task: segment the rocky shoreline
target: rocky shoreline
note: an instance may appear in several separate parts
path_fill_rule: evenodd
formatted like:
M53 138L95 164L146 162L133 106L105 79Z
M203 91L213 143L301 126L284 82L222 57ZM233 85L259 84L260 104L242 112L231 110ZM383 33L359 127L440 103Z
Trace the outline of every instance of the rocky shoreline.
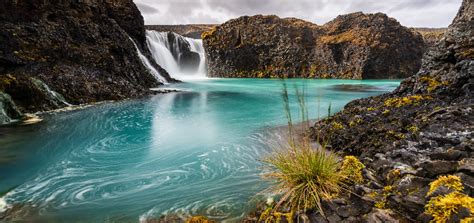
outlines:
M398 89L388 94L354 101L345 106L344 110L327 119L318 122L311 128L312 138L322 137L327 141L331 149L346 154L356 155L367 167L364 174L367 183L354 186L355 194L347 200L328 203L326 208L330 214L327 219L323 219L316 213L309 216L317 222L363 221L374 222L428 222L433 218L424 211L432 197L446 195L454 191L450 188L439 189L435 195L429 195L430 183L442 176L449 175L460 177L464 188L461 192L473 197L474 179L473 139L474 129L474 102L473 98L474 82L474 41L473 37L474 23L474 3L469 0L464 0L458 14L442 40L435 45L423 58L423 65L417 74L403 81ZM455 222L470 216L472 221L472 213L460 211L450 218L449 222Z

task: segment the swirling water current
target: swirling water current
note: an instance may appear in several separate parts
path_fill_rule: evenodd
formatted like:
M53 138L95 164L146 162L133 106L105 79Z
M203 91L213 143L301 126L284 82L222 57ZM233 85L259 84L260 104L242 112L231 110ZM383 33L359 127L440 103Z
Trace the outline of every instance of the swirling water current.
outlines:
M80 110L57 113L47 116L43 122L28 126L0 127L0 191L9 191L3 198L15 219L40 222L134 222L150 220L169 213L206 215L218 220L236 221L252 208L255 195L264 190L268 183L261 179L262 165L259 161L269 150L269 144L278 139L278 133L272 133L269 129L286 124L282 98L282 81L258 79L210 79L172 85L183 92L156 95L140 99L106 103ZM399 85L399 81L315 80L292 79L286 81L290 96L290 107L295 115L299 109L293 88L305 89L306 102L311 118L326 117L330 104L332 112L340 111L345 104L354 99L376 95L392 90Z

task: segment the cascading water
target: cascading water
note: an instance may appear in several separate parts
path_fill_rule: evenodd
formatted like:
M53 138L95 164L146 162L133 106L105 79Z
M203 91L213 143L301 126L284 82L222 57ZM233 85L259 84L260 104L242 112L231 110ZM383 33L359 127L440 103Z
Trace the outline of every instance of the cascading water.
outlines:
M170 73L171 76L178 79L188 79L205 78L206 76L205 58L204 49L202 44L202 40L185 37L172 32L159 32L151 30L147 30L146 35L149 48L156 62Z
M147 59L145 55L143 55L136 44L133 40L133 39L129 37L136 49L139 57L142 63L156 79L163 83L168 83L168 81L157 71L155 67L154 68L148 59Z

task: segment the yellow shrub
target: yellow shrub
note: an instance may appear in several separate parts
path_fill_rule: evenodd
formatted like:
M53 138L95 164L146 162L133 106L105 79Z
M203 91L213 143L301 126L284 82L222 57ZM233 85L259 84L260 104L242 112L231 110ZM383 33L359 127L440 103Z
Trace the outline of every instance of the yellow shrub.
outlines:
M437 178L438 179L430 183L430 189L427 194L428 195L432 194L435 190L441 186L443 186L458 192L462 192L462 191L464 188L461 181L460 177L453 175L448 175L444 176L441 176Z
M347 179L348 179L356 183L360 183L363 182L362 171L363 168L365 168L365 165L360 162L355 156L345 156L341 167L342 172L346 175Z
M471 217L463 219L464 222L470 218L472 219L472 215L474 208L474 198L468 196L464 194L458 192L454 192L443 196L438 196L430 200L425 207L425 212L430 215L434 218L431 222L446 222L450 219L452 215L458 213L459 209L463 208L467 208L471 213Z

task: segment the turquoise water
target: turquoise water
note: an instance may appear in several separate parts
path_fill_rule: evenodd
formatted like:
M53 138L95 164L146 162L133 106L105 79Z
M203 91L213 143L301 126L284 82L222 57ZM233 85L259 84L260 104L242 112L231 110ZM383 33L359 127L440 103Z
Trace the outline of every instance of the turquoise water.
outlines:
M157 95L141 99L102 104L80 110L58 113L47 116L43 122L31 126L0 127L0 192L15 187L4 198L10 207L16 207L15 215L19 220L71 222L135 221L156 218L163 214L170 213L207 215L217 219L233 221L244 215L252 206L255 195L263 190L266 184L258 177L262 170L259 160L268 150L267 142L275 141L278 136L268 130L286 123L281 95L283 83L279 80L247 79L212 79L166 86L183 90L183 92ZM333 111L339 111L349 100L376 95L392 90L399 85L397 81L309 80L287 80L291 98L291 107L295 112L297 108L293 87L305 88L311 118L325 117L330 103Z

